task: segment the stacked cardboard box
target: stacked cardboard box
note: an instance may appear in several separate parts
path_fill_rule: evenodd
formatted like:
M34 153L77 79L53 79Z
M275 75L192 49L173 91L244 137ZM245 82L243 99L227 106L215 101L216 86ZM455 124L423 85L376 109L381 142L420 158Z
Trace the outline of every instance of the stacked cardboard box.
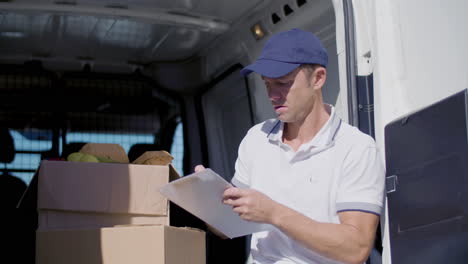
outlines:
M172 264L205 263L205 235L203 231L187 228L178 228L169 226L169 202L159 192L159 187L180 176L171 165L149 165L55 161L42 161L39 171L38 200L39 224L36 243L36 264L81 263L111 264L122 263L157 263Z

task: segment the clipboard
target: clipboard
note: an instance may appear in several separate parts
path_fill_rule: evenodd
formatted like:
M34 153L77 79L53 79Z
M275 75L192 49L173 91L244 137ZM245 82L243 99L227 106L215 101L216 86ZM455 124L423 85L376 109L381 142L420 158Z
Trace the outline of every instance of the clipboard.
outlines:
M223 192L232 185L215 172L210 169L206 169L200 172L191 174L169 183L160 188L160 192L171 201L218 230L228 237L233 238L248 235L257 232L270 230L272 226L268 224L259 223L246 221L240 218L238 214L233 211L231 206L225 205L222 201Z

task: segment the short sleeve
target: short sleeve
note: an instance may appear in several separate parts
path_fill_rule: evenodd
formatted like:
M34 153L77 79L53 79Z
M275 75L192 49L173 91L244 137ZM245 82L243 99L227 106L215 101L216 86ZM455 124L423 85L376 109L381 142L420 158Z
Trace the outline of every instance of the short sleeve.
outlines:
M338 188L336 204L337 212L350 211L360 211L372 213L380 215L382 212L384 196L385 172L383 164L375 143L370 145L356 147L350 151L345 159L343 166L343 173Z
M249 151L247 150L248 146L248 140L249 134L247 134L241 142L238 151L238 155L237 159L235 163L235 172L234 176L231 181L233 185L242 188L248 188L250 185L249 161L252 160L248 157Z

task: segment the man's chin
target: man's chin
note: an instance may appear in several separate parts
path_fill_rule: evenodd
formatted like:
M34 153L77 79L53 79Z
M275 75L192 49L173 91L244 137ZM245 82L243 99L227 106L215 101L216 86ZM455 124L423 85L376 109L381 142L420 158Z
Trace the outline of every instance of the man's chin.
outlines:
M278 116L277 114L277 119L283 122L284 123L286 123L290 122L289 118L288 118L284 115L283 114L279 114Z

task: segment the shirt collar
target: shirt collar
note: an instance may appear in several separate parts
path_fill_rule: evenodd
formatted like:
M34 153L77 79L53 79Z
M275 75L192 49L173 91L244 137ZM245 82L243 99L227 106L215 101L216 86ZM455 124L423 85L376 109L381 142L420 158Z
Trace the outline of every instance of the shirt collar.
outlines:
M326 111L330 114L329 118L312 140L303 144L300 148L301 149L312 147L324 147L328 146L332 144L334 140L341 123L341 119L336 115L335 109L332 105L324 104ZM284 127L284 123L278 120L270 131L267 136L270 141L277 144L282 143L282 136Z

